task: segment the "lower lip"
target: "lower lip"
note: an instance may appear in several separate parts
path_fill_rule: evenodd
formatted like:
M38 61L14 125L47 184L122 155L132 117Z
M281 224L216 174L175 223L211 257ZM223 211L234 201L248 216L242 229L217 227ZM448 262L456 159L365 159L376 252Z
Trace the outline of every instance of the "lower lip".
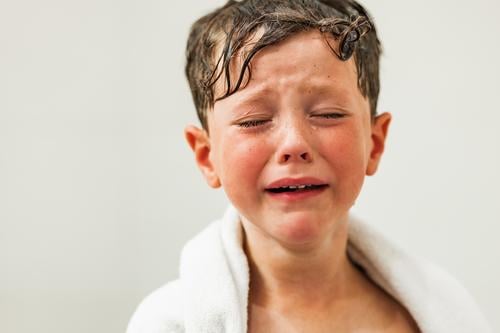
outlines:
M316 189L303 191L289 192L275 193L267 191L266 192L266 193L275 199L287 201L295 201L302 200L314 197L320 194L327 189L327 186Z

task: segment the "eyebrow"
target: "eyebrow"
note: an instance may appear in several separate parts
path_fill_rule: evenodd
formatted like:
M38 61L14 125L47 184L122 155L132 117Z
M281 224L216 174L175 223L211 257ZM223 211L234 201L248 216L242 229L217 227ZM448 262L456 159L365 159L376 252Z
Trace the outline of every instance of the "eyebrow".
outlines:
M253 89L247 90L247 88L241 90L234 95L235 98L237 98L237 102L235 103L235 107L240 108L247 108L252 107L259 103L263 103L267 100L269 100L269 95L273 94L272 90L268 87L258 88L260 87L254 87Z

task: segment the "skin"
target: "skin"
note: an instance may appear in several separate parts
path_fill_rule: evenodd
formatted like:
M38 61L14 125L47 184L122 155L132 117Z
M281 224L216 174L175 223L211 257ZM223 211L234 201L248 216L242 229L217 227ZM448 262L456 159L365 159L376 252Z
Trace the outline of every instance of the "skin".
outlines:
M208 131L189 125L185 130L185 136L194 153L196 161L209 185L215 188L222 186L230 200L240 213L245 237L244 246L250 265L249 332L330 332L334 329L339 332L418 332L416 325L406 310L355 267L347 255L348 213L360 192L365 176L376 173L383 151L391 116L388 112L371 119L368 100L359 91L354 61L341 62L329 49L322 35L315 30L293 35L281 43L262 49L252 61L252 77L246 86L231 96L217 102L208 113ZM314 177L329 185L320 194L298 200L284 200L275 198L266 190L272 182L287 177Z

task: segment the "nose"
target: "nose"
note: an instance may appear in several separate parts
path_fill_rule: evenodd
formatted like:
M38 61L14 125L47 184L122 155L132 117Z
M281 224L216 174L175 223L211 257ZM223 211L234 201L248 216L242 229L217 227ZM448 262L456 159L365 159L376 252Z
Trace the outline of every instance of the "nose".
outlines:
M312 150L310 144L310 139L308 133L308 129L304 126L300 124L296 124L294 125L284 126L282 133L283 133L282 139L278 149L278 162L281 164L296 162L301 163L310 163L313 161Z

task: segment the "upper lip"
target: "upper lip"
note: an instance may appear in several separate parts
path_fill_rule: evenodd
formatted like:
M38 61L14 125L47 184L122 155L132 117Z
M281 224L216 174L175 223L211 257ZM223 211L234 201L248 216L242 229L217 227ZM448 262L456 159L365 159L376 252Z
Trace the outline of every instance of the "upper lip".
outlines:
M266 189L273 189L283 187L291 186L312 185L328 185L327 183L317 178L311 177L302 177L300 178L283 178L273 182L266 186Z

